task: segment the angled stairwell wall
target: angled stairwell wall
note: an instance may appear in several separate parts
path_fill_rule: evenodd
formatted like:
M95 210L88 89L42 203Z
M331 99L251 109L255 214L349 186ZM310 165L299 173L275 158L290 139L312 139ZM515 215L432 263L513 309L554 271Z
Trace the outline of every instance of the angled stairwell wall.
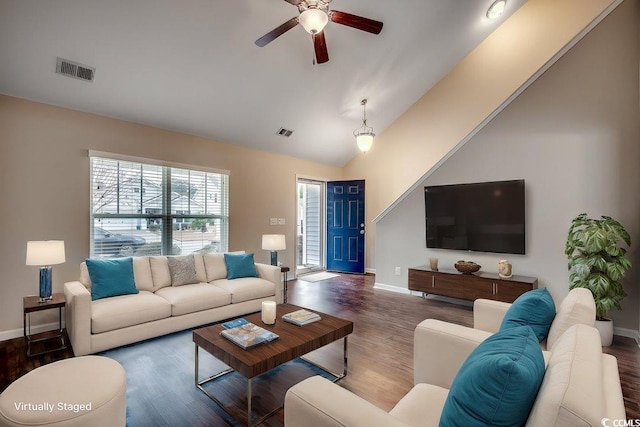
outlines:
M365 179L367 183L366 206L367 230L366 268L379 270L375 263L376 221L387 213L439 164L461 146L548 66L619 4L621 0L528 0L523 6L388 128L376 137L372 150L355 158L344 167L345 179Z
M564 246L570 221L577 213L586 212L591 216L608 215L620 220L631 234L632 244L628 254L633 264L623 282L628 295L622 302L623 311L612 311L617 333L638 338L640 295L640 132L639 80L640 46L640 1L626 0L620 5L462 147L434 170L377 222L376 283L390 288L406 292L408 267L426 264L429 257L439 257L441 267L450 268L457 259L468 259L481 263L483 271L497 272L497 261L506 257L513 265L515 274L538 277L540 286L546 286L558 302L568 293L568 275ZM501 180L526 179L526 255L509 255L429 249L425 248L424 186ZM401 265L402 275L396 276L393 269Z

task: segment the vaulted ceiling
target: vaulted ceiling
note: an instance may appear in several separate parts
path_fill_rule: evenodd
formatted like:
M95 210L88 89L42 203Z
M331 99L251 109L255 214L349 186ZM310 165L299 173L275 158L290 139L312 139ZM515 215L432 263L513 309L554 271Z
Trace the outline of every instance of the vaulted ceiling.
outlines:
M383 131L468 53L523 4L525 0L508 0L506 11L498 20L488 20L484 14L493 0L332 0L330 8L382 21L385 25L379 36L330 22L325 30L330 62L314 66L312 37L299 25L261 49L253 41L298 14L297 8L284 0L64 0L48 1L26 0L0 0L0 93L268 151L295 156L341 167L358 153L352 132L362 124L362 98L368 98L367 117L376 134ZM90 83L55 74L56 56L97 68L94 82ZM295 131L288 139L275 134L281 127Z

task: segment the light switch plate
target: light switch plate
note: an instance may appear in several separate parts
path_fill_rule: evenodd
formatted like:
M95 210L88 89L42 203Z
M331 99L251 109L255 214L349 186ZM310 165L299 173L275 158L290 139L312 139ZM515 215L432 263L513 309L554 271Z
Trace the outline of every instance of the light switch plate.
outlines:
M270 225L278 225L278 218L270 218Z
M277 220L277 224L280 225L285 225L285 218L278 218Z

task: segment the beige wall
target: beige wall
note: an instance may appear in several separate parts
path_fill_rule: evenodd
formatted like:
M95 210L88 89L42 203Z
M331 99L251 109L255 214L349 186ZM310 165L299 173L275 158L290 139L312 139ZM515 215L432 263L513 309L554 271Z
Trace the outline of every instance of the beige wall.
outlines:
M541 286L548 287L557 302L568 294L567 258L563 253L570 221L579 213L586 212L593 217L608 215L620 220L632 236L632 245L628 253L634 266L627 274L624 283L628 296L623 302L623 312L612 312L616 327L638 331L640 292L638 285L640 274L640 137L639 80L640 44L637 37L640 27L640 2L627 0L613 12L492 121L424 181L390 213L377 224L376 281L382 284L407 288L407 267L426 264L429 257L438 257L443 268L452 268L457 259L468 259L481 263L483 271L497 272L497 262L503 258L509 259L516 274L538 277ZM507 255L426 249L425 226L424 186L501 180L526 179L526 222L527 242L526 255ZM395 266L402 266L402 276L394 276Z
M341 169L312 162L240 147L200 138L0 95L0 270L3 274L0 289L0 332L22 328L22 296L37 293L38 268L25 266L26 241L31 240L64 239L66 248L67 263L53 267L54 291L62 291L62 282L77 279L79 264L89 254L89 149L222 169L230 170L230 250L244 250L256 253L256 261L269 262L268 252L261 250L261 234L282 233L287 235L287 250L280 253L280 259L285 265L294 266L295 225L296 211L295 187L296 173L331 179L342 179ZM286 218L286 226L269 226L269 217ZM51 320L51 315L44 318L34 318L35 322Z
M426 173L479 126L578 34L617 0L528 0L523 6L388 128L377 137L371 150L349 162L345 168L345 178L363 178L367 181L366 208L368 222L366 266L373 268L376 235L376 226L370 222L424 177Z

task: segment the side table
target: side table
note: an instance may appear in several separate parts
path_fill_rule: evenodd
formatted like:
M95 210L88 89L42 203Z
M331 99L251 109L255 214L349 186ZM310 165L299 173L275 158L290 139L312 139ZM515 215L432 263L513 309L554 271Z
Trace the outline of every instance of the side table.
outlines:
M61 350L67 349L63 334L62 321L62 308L65 307L66 301L63 293L54 293L51 300L44 302L39 301L39 296L27 296L23 298L23 330L24 336L27 340L27 356L30 357ZM59 334L42 338L33 339L30 329L30 314L37 311L47 310L57 308L59 311ZM36 353L31 352L32 343L45 341L59 338L61 345L56 348L43 351Z
M287 303L287 274L290 270L290 268L286 266L280 266L282 274L283 272L284 292L284 297L283 302L286 303Z

